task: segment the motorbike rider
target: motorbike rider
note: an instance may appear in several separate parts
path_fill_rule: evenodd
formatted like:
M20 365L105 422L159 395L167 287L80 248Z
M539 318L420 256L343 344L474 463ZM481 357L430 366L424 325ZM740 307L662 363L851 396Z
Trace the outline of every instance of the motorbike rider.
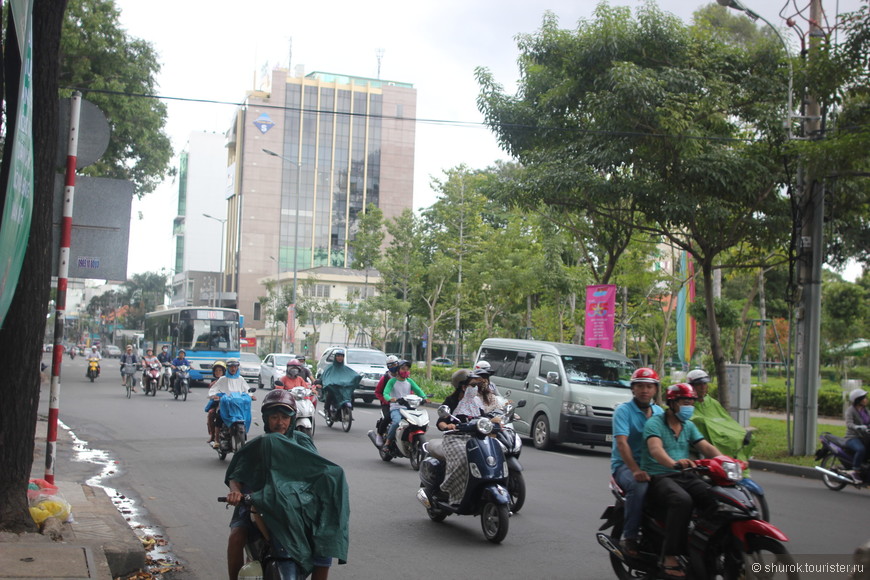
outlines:
M159 364L159 359L153 355L153 348L146 348L146 354L143 358L143 366L144 364L143 373L143 385L145 380L145 373L147 373L149 365L153 363Z
M391 422L386 439L385 444L388 448L393 440L402 418L401 411L402 406L398 401L413 392L422 398L425 405L426 401L426 395L413 379L410 378L410 362L402 359L399 363L397 376L389 380L384 388L383 395L383 399L390 401L390 410Z
M615 410L612 421L613 442L611 456L611 472L618 485L626 493L624 526L620 548L628 557L636 557L638 553L638 538L643 510L644 500L648 490L649 474L640 467L641 456L645 443L643 435L645 425L650 418L663 412L655 402L660 385L659 375L651 368L642 367L635 370L630 379L630 386L633 397L630 401L620 404Z
M334 401L338 394L335 389L330 387L357 387L362 376L360 374L345 365L345 353L343 349L336 349L333 361L323 372L321 376L321 383L324 387L320 390L325 399L325 412L327 416L332 412L336 410L337 406L341 401Z
M120 358L120 369L123 370L125 364L129 364L140 365L140 360L138 355L134 353L132 345L126 345L125 353ZM135 386L135 381L133 379L132 392L137 392ZM123 372L122 374L121 386L125 386Z
M499 393L495 384L491 378L494 373L492 370L491 364L485 360L480 360L475 363L473 370L476 371L486 371L488 374L487 378L490 390L497 394Z
M440 487L440 492L448 497L450 503L458 503L461 499L468 476L468 462L465 447L471 435L465 434L454 434L443 438L442 443L446 459L445 478ZM482 412L482 405L477 393L481 377L474 372L463 369L454 372L451 379L455 391L445 399L443 404L449 407L452 415L462 422L481 416ZM440 431L454 430L458 426L449 418L440 418L436 425Z
M176 358L171 361L171 365L173 369L172 375L170 379L170 386L174 391L174 386L176 378L177 370L179 366L190 366L190 361L186 357L186 353L184 349L180 349L177 354Z
M99 351L96 346L91 346L91 350L88 354L88 360L95 359L99 361L103 358L102 357ZM101 367L98 361L97 366L97 373L99 374Z
M845 411L846 435L846 446L854 452L853 461L853 469L849 475L858 483L862 483L861 470L866 458L867 446L870 441L868 434L868 426L870 426L870 412L868 412L868 400L867 391L860 389L854 389L849 394L849 400L850 404Z
M301 371L302 365L297 359L291 359L287 362L285 376L280 380L281 386L277 386L275 387L289 390L297 386L307 387L309 384L301 375Z
M269 497L270 501L257 504L271 534L272 549L292 557L300 569L300 578L311 571L313 580L327 579L333 556L343 564L347 557L349 508L347 485L342 468L320 456L312 440L306 435L295 430L296 403L291 394L284 389L275 389L265 396L261 409L265 434L250 441L235 454L227 470L225 481L229 488L227 503L236 507L231 520L227 551L229 580L236 580L243 564L245 547L249 533L259 533L249 520L250 508L241 504L244 493L251 493L255 499ZM297 493L278 494L274 490L287 488L298 489L304 488L316 498L304 503L293 503ZM292 534L288 530L298 530L298 526L304 526L301 534Z
M484 413L489 413L500 408L501 404L499 403L496 390L490 381L490 377L492 373L487 362L486 367L476 368L472 373L476 376L472 382L478 386L478 395L481 401L481 405Z
M207 443L215 447L218 445L217 440L217 436L219 432L220 416L218 412L220 396L216 395L210 398L206 406L207 418L207 428L209 436ZM212 370L215 380L210 384L210 388L220 378L226 374L226 364L220 360L213 363Z
M160 363L162 364L166 363L171 364L172 360L172 357L169 352L167 345L163 345L160 353L158 353L157 357Z
M304 354L299 354L296 358L300 364L300 375L310 384L314 383L311 371L305 363L306 358Z
M248 393L247 381L239 374L240 362L237 358L229 358L226 362L226 374L218 379L210 386L208 396L211 397L220 396L219 393L225 394L236 393ZM251 400L256 400L255 396L251 394Z
M382 420L378 421L376 425L376 446L383 447L384 439L390 420L390 404L388 400L383 397L383 391L388 381L397 376L399 365L399 359L394 355L389 355L386 360L387 370L380 379L375 389L375 397L380 401L381 405Z
M690 457L692 447L704 456L709 458L721 455L717 448L705 440L691 420L697 396L691 385L681 383L669 386L666 393L667 412L649 418L645 425L643 435L646 445L642 451L640 468L652 476L648 493L649 501L665 510L666 529L661 567L664 576L670 578L684 578L686 573L680 557L686 553L688 529L694 507L702 511L716 508L716 500L708 485L694 472L681 470L695 467L695 462Z
M750 437L746 430L722 407L721 403L712 396L707 396L711 379L708 373L701 369L695 369L688 372L686 382L692 386L698 398L696 403L692 421L707 441L717 447L723 454L740 459L748 463L752 446L750 442Z

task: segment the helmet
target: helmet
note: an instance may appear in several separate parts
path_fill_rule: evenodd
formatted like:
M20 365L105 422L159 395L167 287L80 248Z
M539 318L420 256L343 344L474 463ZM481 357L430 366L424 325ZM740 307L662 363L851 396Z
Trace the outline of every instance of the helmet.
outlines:
M339 348L335 350L333 354L334 358L336 356L342 355L340 356L345 356L345 350L341 348Z
M388 355L386 359L386 364L389 368L392 364L397 364L399 361L398 357L394 355Z
M214 371L214 369L218 367L223 368L226 373L227 366L224 362L224 361L219 360L214 362L212 366L212 370Z
M286 366L290 367L291 366L301 366L301 363L296 359L291 359L287 362Z
M479 360L475 365L473 370L478 371L482 370L489 371L491 375L491 366L489 362L485 360Z
M269 428L268 416L278 412L295 418L296 414L296 403L294 398L289 390L281 389L277 389L269 392L264 399L261 408L261 412L264 423L264 428L268 434ZM294 426L291 424L291 431Z
M475 368L469 375L470 378L487 378L492 375L491 369L486 368Z
M686 377L686 383L693 384L697 382L708 383L710 382L710 378L707 372L703 370L699 369L694 369L696 370L689 371Z
M631 376L630 383L651 383L658 386L660 382L658 374L653 369L645 367L642 367L635 370Z
M867 391L860 389L853 389L849 394L849 402L854 405L857 400L867 395Z
M240 363L239 359L235 358L231 358L227 359L226 364L227 367L232 366L240 366Z
M666 393L666 398L668 402L680 399L697 399L696 393L693 387L686 383L678 383L668 387Z
M186 354L186 351L183 349L179 349L178 353L179 355Z
M470 375L469 371L465 369L459 369L452 374L451 378L451 382L456 390L461 386L466 383Z

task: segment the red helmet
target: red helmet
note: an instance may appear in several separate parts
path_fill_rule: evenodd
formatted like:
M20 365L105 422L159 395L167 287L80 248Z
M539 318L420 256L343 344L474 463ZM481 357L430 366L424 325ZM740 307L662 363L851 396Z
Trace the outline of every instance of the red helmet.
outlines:
M668 387L666 393L666 398L668 402L680 399L697 399L696 393L693 387L686 383L678 383Z
M661 383L658 375L652 368L642 367L635 370L632 375L630 381L631 384L638 383L651 383L657 386Z

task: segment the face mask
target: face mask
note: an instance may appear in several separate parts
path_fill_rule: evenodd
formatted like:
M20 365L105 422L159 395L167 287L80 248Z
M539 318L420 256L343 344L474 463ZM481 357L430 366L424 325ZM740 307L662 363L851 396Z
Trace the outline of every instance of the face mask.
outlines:
M694 410L694 406L688 405L680 406L677 416L682 423L688 420L693 416Z
M465 392L465 397L467 398L471 398L477 395L478 393L478 387L475 385L472 385L468 386Z
M398 372L398 376L403 379L407 379L410 375L410 371L408 370L399 370Z
M294 368L290 368L287 372L290 376L294 377L298 375L298 369Z

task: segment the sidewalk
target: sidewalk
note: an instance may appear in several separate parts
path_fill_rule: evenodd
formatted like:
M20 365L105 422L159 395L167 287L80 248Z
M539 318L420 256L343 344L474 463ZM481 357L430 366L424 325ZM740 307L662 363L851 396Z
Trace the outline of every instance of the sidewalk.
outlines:
M20 534L0 533L0 578L36 578L52 580L83 578L106 580L128 576L146 568L146 552L144 546L103 489L76 482L56 480L55 484L72 509L72 522L47 524L42 534L36 533ZM37 423L32 477L42 478L45 470L45 441L48 423L42 417ZM58 429L57 463L72 459L72 441L67 431Z

